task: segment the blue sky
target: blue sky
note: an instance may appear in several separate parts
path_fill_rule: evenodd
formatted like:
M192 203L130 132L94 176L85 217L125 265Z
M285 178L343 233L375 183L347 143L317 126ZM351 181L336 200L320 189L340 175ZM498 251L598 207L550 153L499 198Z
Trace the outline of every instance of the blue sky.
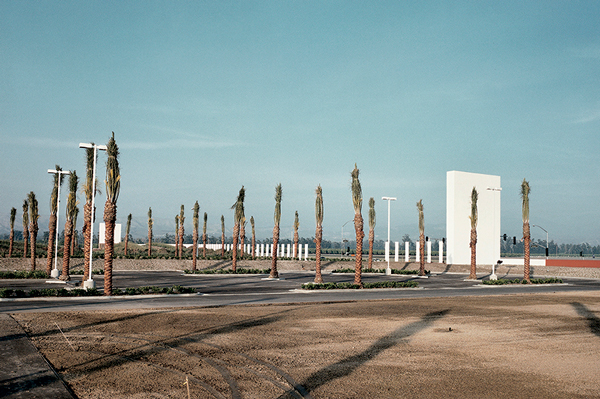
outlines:
M0 161L0 232L7 232L10 207L19 209L28 191L34 191L40 200L41 230L46 230L52 177L45 172L56 164L84 175L84 151L77 147L80 142L106 143L113 130L121 152L122 188L118 203L118 222L133 213L135 236L145 236L147 207L152 207L156 221L155 236L171 232L181 203L186 207L186 231L191 232L191 209L196 199L209 218L209 232L220 233L220 215L225 215L229 235L233 219L231 207L242 184L246 189L246 215L255 217L260 238L272 235L275 185L283 184L281 236L290 237L295 210L299 210L302 236L314 236L314 190L319 183L323 186L325 239L340 240L342 225L353 218L349 175L356 162L361 172L365 226L369 196L376 199L378 239L387 238L387 205L380 197L397 196L392 206L392 240L418 235L416 201L424 199L426 234L437 238L445 237L446 171L453 170L499 175L502 179L502 233L519 236L522 228L519 187L525 177L531 184L531 223L545 227L554 241L600 244L599 171L600 121L600 1L411 2L299 1L187 2L153 1L4 1L0 3ZM99 177L103 180L105 155L100 155ZM347 239L353 236L352 222L343 229ZM543 231L533 228L533 237L546 239ZM106 197L100 195L97 208L101 211Z

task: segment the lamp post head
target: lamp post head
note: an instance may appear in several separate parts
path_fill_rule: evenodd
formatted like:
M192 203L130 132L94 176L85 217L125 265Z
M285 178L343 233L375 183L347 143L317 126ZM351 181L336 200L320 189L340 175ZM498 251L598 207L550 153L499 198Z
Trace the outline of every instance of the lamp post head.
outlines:
M48 173L50 174L54 174L58 173L59 174L65 174L70 175L70 171L62 171L64 170L59 171L51 169L48 169Z
M394 201L398 198L392 197L382 197L382 200Z
M79 146L79 148L94 148L94 147L99 150L103 150L106 151L107 149L106 145L97 145L90 143L80 143Z

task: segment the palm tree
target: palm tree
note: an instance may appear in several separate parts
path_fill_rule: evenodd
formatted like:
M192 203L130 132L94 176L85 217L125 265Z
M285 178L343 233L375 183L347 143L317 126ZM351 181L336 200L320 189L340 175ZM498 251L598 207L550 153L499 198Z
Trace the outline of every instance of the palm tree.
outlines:
M316 271L314 283L321 284L323 283L321 272L321 247L323 232L322 226L324 209L323 208L323 204L322 189L320 185L317 186L316 193L315 211L316 223L315 243L316 245ZM296 216L297 218L297 211Z
M376 220L375 201L372 196L369 200L369 251L368 268L372 270L373 264L372 266L373 260L373 251L374 237L375 237L374 233L374 229L376 224Z
M362 191L359 179L359 170L355 163L355 168L351 173L352 181L351 186L353 205L355 213L354 222L356 237L356 256L354 284L360 286L362 289L362 251L364 235L363 226L363 218L361 213L362 205Z
M86 179L82 189L86 198L86 202L84 206L84 223L82 228L82 232L84 237L84 267L83 282L89 279L90 250L93 244L93 238L91 235L91 225L95 222L96 212L96 208L92 209L92 199L94 192L99 193L98 184L97 179L94 179L93 170L95 158L94 143L91 143L93 148L86 148ZM92 210L94 214L94 220L92 220Z
M126 229L124 249L124 255L127 256L128 254L128 246L130 231L131 226L132 214L130 213L127 218Z
M477 233L478 209L477 210L478 193L475 187L473 187L471 195L471 215L469 216L471 223L471 235L470 239L471 257L471 267L470 272L469 279L477 279L476 272L476 255Z
M236 202L232 205L231 209L234 209L234 220L233 239L232 262L232 268L233 272L236 272L237 260L237 249L239 240L240 228L240 224L243 223L244 213L244 206L245 190L243 185L239 192Z
M14 224L16 216L16 208L12 207L11 209L10 218L10 235L9 242L10 240L9 247L9 252L8 257L12 257L13 248L14 242Z
M296 258L298 254L299 232L298 234L299 224L299 218L298 211L295 211L294 228L294 241L293 258Z
M179 226L179 259L181 259L183 254L184 231L184 223L185 219L184 214L184 205L182 204L180 209Z
M22 218L23 228L23 235L24 245L23 254L23 258L27 258L28 245L29 231L28 233L29 221L29 217L28 213L29 209L29 204L27 199L25 199L22 206L23 214Z
M29 228L30 241L31 249L31 269L32 271L36 270L36 242L38 230L38 223L39 215L38 206L38 202L33 191L28 194L29 209L30 213Z
M197 265L198 242L199 215L199 205L197 200L193 207L193 269L195 272Z
M175 256L179 255L178 254L179 240L179 215L176 215L175 218Z
M117 214L117 202L120 191L120 172L118 158L119 152L118 147L114 138L114 131L107 145L106 180L105 179L106 188L106 199L104 211L105 233L104 273L104 294L108 296L112 295L112 269L114 250L114 230Z
M64 281L70 281L69 271L70 261L70 250L73 228L73 219L77 203L76 195L78 183L78 178L75 171L72 171L69 176L69 195L67 200L66 213L66 219L64 232L65 232L63 252L63 264L60 279Z
M60 173L53 173L53 188L51 193L50 204L49 232L47 252L47 260L46 271L49 276L52 270L52 264L54 256L54 251L56 234L57 224L58 195L59 188L62 184L64 176L60 171L63 171L59 165L55 165L55 170Z
M425 276L424 261L424 247L425 243L424 228L424 219L422 199L417 203L418 214L419 216L420 248L419 247L420 255L420 263L419 276Z
M251 216L250 221L251 226L252 230L252 251L251 255L254 260L256 254L255 253L256 242L255 235L255 222L253 216Z
M153 229L153 225L152 210L150 206L147 214L148 218L148 256L151 257L152 255L152 249Z
M204 215L203 232L202 240L203 238L203 256L206 260L206 254L207 234L207 214L205 211Z
M246 218L247 217L243 216L240 225L240 242L241 254L240 259L243 259L244 257L245 233L245 227L247 223Z
M523 230L524 252L524 279L527 283L531 283L530 278L530 236L529 213L529 200L530 188L529 183L524 178L521 187L522 208Z
M221 223L222 231L221 240L222 244L221 249L221 255L222 259L224 257L225 243L224 244L225 238L225 220L223 214L221 217Z
M277 249L279 237L280 228L279 228L281 217L282 186L279 183L276 187L275 200L276 202L274 214L273 242L273 250L271 270L269 278L277 278L279 277L277 269Z
M73 213L72 236L70 248L70 255L72 258L74 254L74 250L76 243L78 247L76 228L77 220L79 212L79 208L75 206Z

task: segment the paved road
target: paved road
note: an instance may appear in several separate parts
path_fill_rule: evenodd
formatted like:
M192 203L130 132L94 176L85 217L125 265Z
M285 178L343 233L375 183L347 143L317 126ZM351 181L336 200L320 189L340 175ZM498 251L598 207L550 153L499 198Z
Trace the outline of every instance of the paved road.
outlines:
M525 293L540 293L591 290L600 290L600 280L592 279L562 278L565 284L492 286L482 285L480 281L465 281L466 275L446 273L434 274L428 278L419 278L414 276L363 274L363 282L371 282L389 280L405 281L414 280L419 281L419 288L409 289L349 290L315 291L298 290L302 283L312 282L314 276L314 272L283 272L280 280L267 280L265 275L186 275L179 272L165 272L133 271L131 272L119 272L114 276L113 283L114 287L166 286L179 285L196 288L198 293L190 295L113 297L63 298L43 298L0 300L0 312L26 312L139 308L183 307L196 306L220 306L242 304L262 304L367 300L405 298L446 297L473 295L495 295ZM65 286L57 283L48 283L44 280L0 280L0 287L7 287L23 289L57 287ZM353 282L353 274L326 274L324 280L334 282ZM95 276L97 287L101 290L103 281L102 276ZM498 276L512 278L517 276ZM81 277L73 278L78 281Z

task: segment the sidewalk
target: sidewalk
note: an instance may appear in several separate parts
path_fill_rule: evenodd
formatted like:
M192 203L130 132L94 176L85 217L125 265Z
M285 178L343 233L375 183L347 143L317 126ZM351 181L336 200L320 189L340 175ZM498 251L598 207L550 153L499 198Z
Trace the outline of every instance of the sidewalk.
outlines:
M30 341L20 326L8 314L0 313L0 361L0 397L7 399L24 399L36 398L71 399L75 398L58 377Z

